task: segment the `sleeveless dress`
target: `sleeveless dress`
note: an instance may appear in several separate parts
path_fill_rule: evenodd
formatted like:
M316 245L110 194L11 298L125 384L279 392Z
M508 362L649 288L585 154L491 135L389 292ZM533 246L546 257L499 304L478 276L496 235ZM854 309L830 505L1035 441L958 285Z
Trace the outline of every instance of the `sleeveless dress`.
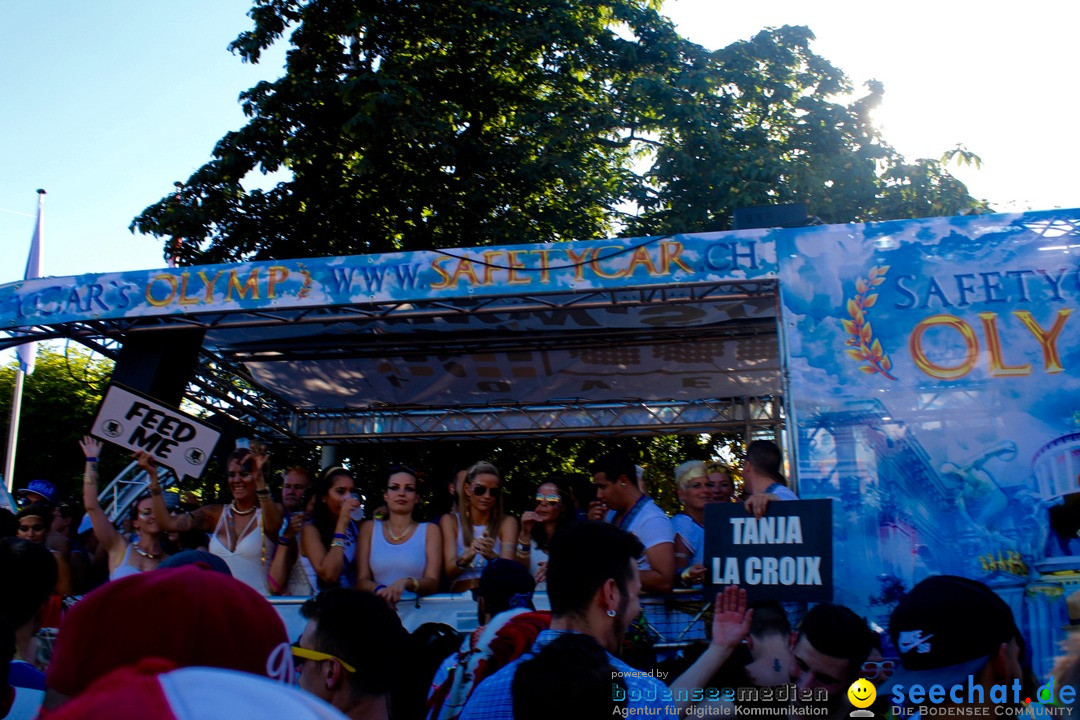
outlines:
M126 548L124 555L121 562L109 575L109 580L112 581L125 577L138 574L143 571L129 564L129 560L133 545L129 543Z
M428 530L428 523L419 523L408 540L400 544L393 544L386 539L383 530L384 522L376 519L373 530L369 560L373 580L378 584L389 585L400 579L411 577L418 581L423 578L426 567L426 538ZM401 597L414 597L415 593L405 591Z
M246 525L241 524L246 516L236 516L231 505L227 505L222 512L217 525L209 541L209 552L222 558L228 566L234 578L250 586L263 595L267 595L266 572L264 565L264 548L261 517L261 509L256 509L253 517L249 517ZM238 538L233 539L229 524L226 520L227 515L233 517L233 525L241 527ZM231 551L221 541L219 535L223 527L226 540L231 544L235 543L235 550Z

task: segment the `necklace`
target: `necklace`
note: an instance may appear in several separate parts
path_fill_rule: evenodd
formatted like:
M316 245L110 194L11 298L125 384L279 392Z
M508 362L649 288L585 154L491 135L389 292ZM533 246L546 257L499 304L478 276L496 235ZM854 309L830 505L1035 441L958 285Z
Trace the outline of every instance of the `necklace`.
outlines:
M391 540L395 541L399 541L406 537L415 525L414 521L410 521L404 532L399 535L395 535L393 531L390 526L389 522L387 522L387 531L389 536Z
M254 505L246 510L240 510L236 505L235 499L231 504L231 508L234 514L244 516L249 515L254 512L255 512L256 508Z
M150 560L157 560L162 557L163 553L153 553L146 550L139 545L135 544L133 547L138 554Z

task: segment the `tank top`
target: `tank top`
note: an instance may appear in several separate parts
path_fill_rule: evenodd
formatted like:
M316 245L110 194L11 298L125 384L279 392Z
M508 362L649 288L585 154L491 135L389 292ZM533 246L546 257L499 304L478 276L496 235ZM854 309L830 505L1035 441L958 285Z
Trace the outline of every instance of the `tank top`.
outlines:
M372 534L372 539L369 560L373 580L378 584L389 585L400 579L411 577L418 581L423 578L426 567L426 538L428 530L428 523L419 523L408 540L400 544L394 544L387 540L383 530L384 522L376 519ZM404 593L410 597L413 593Z
M264 564L264 548L261 517L261 509L256 509L253 517L249 518L246 525L242 524L245 516L235 516L231 504L224 507L209 543L209 552L222 558L228 566L234 578L248 585L264 595L268 594ZM239 535L234 541L226 515L233 516L233 526L237 525L237 517L241 520ZM231 551L221 541L219 535L222 529L229 544L235 544L235 550Z
M346 537L344 552L344 560L342 572L339 578L339 584L343 587L354 587L356 578L356 569L355 558L358 541L358 527L354 521L350 521L345 533ZM307 556L301 554L297 563L301 565L311 587L316 595L320 590L320 582L316 571ZM314 525L309 519L305 524Z
M138 568L129 564L130 554L133 546L130 542L127 546L120 564L113 570L109 573L109 580L112 581L125 577L143 572Z
M469 580L478 579L487 563L487 559L476 554L470 567L463 569L459 576L455 579L455 583ZM462 530L461 517L458 517L457 541L457 555L459 559L465 552L464 540ZM482 537L487 530L487 525L473 526L473 538ZM496 535L493 549L496 555L501 555L501 539Z

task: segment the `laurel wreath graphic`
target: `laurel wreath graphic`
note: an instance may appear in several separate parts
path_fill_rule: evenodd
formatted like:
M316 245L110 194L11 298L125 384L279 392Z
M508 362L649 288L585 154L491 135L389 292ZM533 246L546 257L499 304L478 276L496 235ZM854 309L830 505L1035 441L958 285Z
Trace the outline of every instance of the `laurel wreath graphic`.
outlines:
M304 278L302 286L298 294L298 299L304 299L310 294L312 286L312 280L311 275L304 263L297 263L299 271Z
M866 363L859 366L859 370L867 374L879 373L891 380L898 379L889 372L892 366L891 361L883 349L879 340L873 337L872 327L867 317L867 312L876 303L878 295L872 290L883 283L890 265L870 267L867 278L856 278L856 296L847 300L847 310L851 320L843 319L842 323L849 336L845 343L848 347L846 353L856 361Z

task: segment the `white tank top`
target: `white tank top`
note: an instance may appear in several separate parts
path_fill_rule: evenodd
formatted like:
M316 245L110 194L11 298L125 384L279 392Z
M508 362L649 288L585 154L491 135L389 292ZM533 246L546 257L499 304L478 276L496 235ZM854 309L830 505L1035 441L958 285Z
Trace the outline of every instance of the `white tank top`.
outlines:
M384 522L377 519L374 523L369 561L373 580L378 584L389 585L400 579L411 577L418 581L423 578L426 567L426 538L428 530L428 523L419 523L405 542L400 544L393 544L386 539L384 531Z
M230 505L226 505L222 512L217 525L209 543L209 552L222 558L228 566L234 578L250 586L263 595L267 595L266 572L264 565L264 549L261 516L261 509L256 509L253 518L249 518L247 524L243 524L245 516L235 516ZM240 526L239 537L234 541L226 518L226 514L233 515L233 526ZM235 550L230 551L219 537L222 527L227 541L232 545L235 541Z

